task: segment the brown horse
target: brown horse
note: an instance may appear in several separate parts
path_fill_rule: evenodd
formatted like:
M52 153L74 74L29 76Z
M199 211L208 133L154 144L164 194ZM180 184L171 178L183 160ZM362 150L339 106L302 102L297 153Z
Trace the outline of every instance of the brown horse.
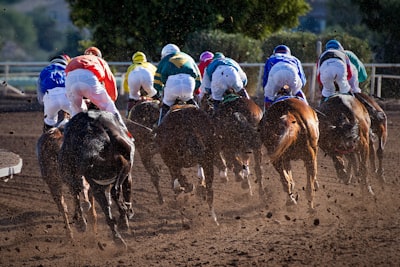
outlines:
M242 188L249 188L252 196L252 191L251 184L249 179L250 171L249 165L250 161L250 156L252 153L254 157L256 180L259 186L259 192L261 196L264 193L262 183L262 175L261 168L262 152L261 154L262 145L258 131L258 124L262 117L262 109L251 99L239 96L233 93L229 93L225 95L222 103L215 112L212 118L215 126L219 150L223 160L227 164L228 168L233 170L237 181L242 182Z
M311 210L314 208L314 204L315 192L318 187L317 176L317 158L319 134L318 121L316 113L306 102L295 97L283 97L274 102L265 113L263 118L260 123L260 133L262 141L267 150L270 160L276 170L279 174L285 192L288 193L290 203L297 204L297 196L295 196L293 191L295 183L292 175L291 160L303 160L306 169L307 177L307 186L306 191Z
M84 216L80 208L79 195L82 190L82 175L87 180L93 193L94 197L102 209L107 223L111 230L115 242L126 247L126 244L117 229L117 224L112 214L110 201L105 194L111 189L111 197L115 202L119 210L120 216L118 222L118 228L124 230L129 228L128 219L133 216L133 211L131 206L132 192L132 187L131 170L133 162L134 146L133 142L119 124L117 118L109 112L96 110L90 110L87 112L82 112L75 115L68 123L65 128L64 138L59 155L59 171L62 178L70 187L73 196L75 201L75 206L78 211L80 218Z
M368 161L370 153L370 131L371 121L368 113L363 104L351 95L343 94L336 94L320 104L318 116L320 123L320 138L319 147L328 155L332 158L338 177L346 183L350 183L353 172L358 176L363 178L369 192L373 194L372 188L368 176ZM346 167L345 163L345 158L348 162Z
M194 186L182 172L182 168L189 168L197 166L201 166L204 173L204 180L201 180L199 189L205 189L205 197L210 209L212 218L218 224L213 204L214 195L213 188L213 181L214 177L213 166L213 162L216 157L216 153L214 130L212 122L207 114L193 105L174 105L163 119L163 121L155 131L156 135L155 140L159 152L171 175L171 185L177 195L183 192L188 193L193 191Z
M159 117L159 101L143 101L133 106L128 115L127 126L130 132L134 133L135 137L135 147L147 172L150 174L151 180L157 192L159 204L163 204L164 200L160 188L159 183L160 179L159 168L154 161L155 154L158 153L154 143L154 134L153 130L157 125Z
M58 156L63 140L63 128L52 128L41 135L37 142L36 149L37 154L42 177L48 186L53 199L57 205L59 212L63 215L66 232L68 238L73 239L73 233L69 222L67 205L65 201L63 190L62 191L63 182L58 169ZM82 200L89 201L88 195L90 195L90 202L91 209L87 208L91 211L89 214L92 220L94 233L97 231L96 223L97 219L96 211L94 207L94 199L88 187L85 185ZM77 210L75 210L74 220L79 226L78 228L83 230L86 228L86 224L83 220L85 219L81 217L80 218Z
M388 136L387 127L387 117L384 111L374 99L368 95L364 93L356 93L355 95L358 100L363 103L367 110L370 116L371 122L371 126L372 134L370 134L370 161L371 167L382 181L384 181L383 156L384 148L387 141L387 134ZM376 167L376 155L378 159L378 167ZM376 142L379 147L375 148L375 142Z

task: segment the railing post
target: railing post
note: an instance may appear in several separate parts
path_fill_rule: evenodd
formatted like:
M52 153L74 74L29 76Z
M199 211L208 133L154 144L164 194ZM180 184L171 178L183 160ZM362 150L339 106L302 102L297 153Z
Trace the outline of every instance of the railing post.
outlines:
M376 71L376 67L374 66L372 66L371 75L371 80L370 95L373 95L374 94L375 84Z
M377 96L380 97L381 97L381 89L382 81L382 77L383 76L379 75L376 77L378 78L377 89Z

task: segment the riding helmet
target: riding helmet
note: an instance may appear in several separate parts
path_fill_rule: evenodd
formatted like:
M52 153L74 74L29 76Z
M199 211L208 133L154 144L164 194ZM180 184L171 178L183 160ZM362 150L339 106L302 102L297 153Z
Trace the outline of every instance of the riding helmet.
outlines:
M279 45L275 47L273 51L273 54L279 53L280 54L284 54L291 55L291 51L289 47L285 45Z
M180 51L179 47L174 44L169 44L165 45L162 49L161 54L161 58L164 58L165 56L179 52L180 52Z
M94 55L98 57L102 58L102 54L100 50L96 47L91 47L87 48L84 52L85 55Z

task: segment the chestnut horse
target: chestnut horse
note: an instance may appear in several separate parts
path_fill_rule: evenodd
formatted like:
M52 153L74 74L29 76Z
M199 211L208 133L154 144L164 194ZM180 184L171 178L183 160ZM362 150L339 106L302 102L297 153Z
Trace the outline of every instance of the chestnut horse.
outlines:
M261 140L266 148L271 162L280 176L284 191L289 195L289 203L297 204L297 196L294 195L294 180L292 176L291 160L303 160L306 170L307 180L306 195L311 209L314 209L314 204L315 192L318 188L317 175L317 158L319 134L318 119L316 113L306 102L295 97L287 96L283 96L275 101L265 113L259 125L260 129Z
M43 133L38 140L36 147L36 151L39 163L39 165L42 177L48 186L53 199L57 206L59 211L63 216L67 237L72 240L73 238L73 234L68 216L68 210L63 191L63 182L58 169L58 156L63 140L63 127L57 128L54 127ZM89 188L87 182L83 181L85 185L82 200L89 204L85 211L90 210L89 214L92 220L94 233L97 229L96 223L97 221L97 215L94 206L94 199ZM85 218L80 217L76 209L73 217L78 229L84 231L86 228Z
M199 190L204 189L204 196L209 206L212 218L218 224L217 218L214 210L213 201L214 197L213 186L214 173L213 166L213 162L216 157L215 139L213 125L208 115L193 105L186 104L182 105L174 105L164 118L162 122L155 130L156 135L155 142L162 159L168 168L171 176L171 186L174 190L177 196L182 193L189 193L193 191L194 186L182 172L182 168L189 168L197 166L201 166L204 172L204 180L201 180Z
M249 178L250 172L249 164L250 162L250 155L253 154L255 167L256 181L259 186L259 194L263 195L261 164L262 156L261 150L262 146L258 131L258 126L263 114L262 109L251 99L239 96L233 93L226 93L222 102L212 117L215 127L219 150L223 160L229 168L233 170L236 180L242 182L242 188L249 188L251 196L253 194Z
M369 114L371 121L371 126L372 134L370 134L370 159L371 169L375 171L375 172L382 181L384 181L383 156L384 148L387 141L387 137L388 133L387 128L387 117L384 111L376 101L370 96L364 93L356 93L355 96L360 102L364 104ZM376 156L378 160L378 167L376 167ZM376 142L379 147L375 148L375 142Z
M135 137L135 147L140 156L142 162L146 170L149 174L152 182L157 192L158 200L159 204L163 204L164 200L159 185L160 179L159 168L154 161L155 154L158 153L154 143L154 134L153 129L157 126L159 117L159 101L152 101L143 101L133 106L128 115L128 119L126 124L130 132L134 133Z
M70 187L73 196L75 201L75 207L81 217L83 217L82 211L80 207L79 195L82 190L82 177L83 175L89 184L95 198L103 211L107 223L111 230L114 240L118 245L122 245L126 248L126 244L117 229L116 221L113 217L111 209L111 200L107 199L106 192L111 189L111 196L119 209L120 217L118 221L118 228L124 230L129 228L128 219L133 216L133 211L131 206L132 194L132 187L131 170L133 162L134 148L134 143L120 125L116 117L109 112L96 110L90 110L87 112L82 112L75 115L66 125L64 135L64 139L59 154L59 171L62 178Z
M371 121L367 110L363 104L352 95L342 94L335 94L320 104L318 115L320 123L320 138L319 147L328 155L332 158L337 174L338 178L342 179L345 183L349 183L352 178L353 172L364 180L368 190L372 195L373 193L368 176L368 162L370 154L370 131ZM347 167L344 161L347 159Z

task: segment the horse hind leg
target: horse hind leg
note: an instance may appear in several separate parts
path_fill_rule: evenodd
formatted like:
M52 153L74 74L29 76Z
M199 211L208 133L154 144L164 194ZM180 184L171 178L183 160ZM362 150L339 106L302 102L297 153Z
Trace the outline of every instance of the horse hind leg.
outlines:
M127 245L126 243L120 234L117 229L117 225L114 218L112 214L111 207L107 198L106 199L105 190L96 185L96 188L92 188L94 197L99 204L105 216L106 222L110 229L111 230L114 242L119 246L123 246L126 250L127 249ZM113 190L115 189L113 189L111 194L114 195Z
M292 176L292 174L290 162L285 164L282 159L275 162L273 164L274 166L278 173L279 173L283 188L284 192L288 193L288 200L287 205L291 204L295 204L296 206L297 202L298 196L295 196L293 192L295 184L294 183Z
M162 194L160 188L160 181L159 168L155 163L153 159L154 153L153 153L149 150L143 154L142 151L139 151L142 162L145 168L150 175L151 179L151 181L156 189L158 202L161 205L165 202Z

